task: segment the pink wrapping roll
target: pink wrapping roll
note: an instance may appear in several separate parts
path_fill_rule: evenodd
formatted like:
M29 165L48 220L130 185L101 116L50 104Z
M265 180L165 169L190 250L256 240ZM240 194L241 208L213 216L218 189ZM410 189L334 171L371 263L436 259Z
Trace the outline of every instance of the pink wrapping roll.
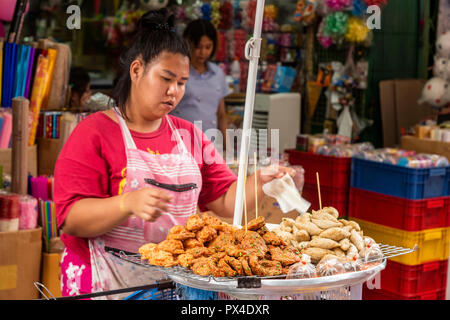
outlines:
M0 196L0 232L13 232L19 230L19 196L12 194L4 194Z
M24 230L35 229L38 224L38 202L36 198L29 196L24 196L20 198L19 206L20 204L19 226L19 230Z

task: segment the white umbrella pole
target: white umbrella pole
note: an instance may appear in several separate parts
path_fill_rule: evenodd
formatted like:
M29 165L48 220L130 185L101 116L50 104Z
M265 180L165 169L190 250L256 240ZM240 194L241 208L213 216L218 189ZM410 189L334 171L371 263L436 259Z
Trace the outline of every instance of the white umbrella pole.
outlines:
M253 37L247 42L245 49L245 55L249 62L249 67L247 83L246 98L243 123L243 132L239 160L239 168L236 195L233 225L239 226L242 224L242 220L244 185L245 178L247 174L248 157L251 134L252 123L256 86L259 59L260 57L262 24L263 20L265 0L257 0L257 6L255 18L254 33Z

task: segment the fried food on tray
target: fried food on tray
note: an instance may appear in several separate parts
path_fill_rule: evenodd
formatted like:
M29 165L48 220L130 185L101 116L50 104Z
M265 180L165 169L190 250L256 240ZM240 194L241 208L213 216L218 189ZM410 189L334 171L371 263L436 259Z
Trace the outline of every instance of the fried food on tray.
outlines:
M252 276L253 274L249 265L248 258L249 257L239 257L238 259L241 263L243 270L244 274L247 276Z
M203 247L203 243L194 238L190 238L183 241L183 245L185 249L185 250L197 247Z
M283 241L283 239L276 234L272 232L266 232L262 237L266 244L268 245L279 246L283 245L283 246L287 245L285 241Z
M255 254L259 257L264 257L264 256L268 250L267 246L264 240L257 232L251 231L247 231L239 245L239 248L250 253L251 254Z
M247 225L247 230L255 231L265 226L265 221L264 217L260 216L259 217L250 221Z
M186 226L187 230L194 232L199 230L203 228L204 227L206 223L205 222L199 215L196 214L189 217L186 223Z
M146 260L144 259L149 259L152 252L157 248L157 244L151 243L147 243L149 244L144 245L139 248L139 254L141 255L141 259Z
M274 276L281 275L283 271L282 268L282 264L278 261L264 260L266 259L260 260L258 256L254 255L251 255L249 259L249 264L252 271L255 275L262 276L262 277L267 276Z
M194 256L194 258L198 258L204 256L210 256L215 253L214 252L208 248L204 247L196 247L186 250L186 253L188 253Z
M202 243L204 243L215 239L217 235L217 230L207 225L201 229L201 230L196 233L196 239Z
M183 244L180 240L176 240L170 239L169 240L165 240L160 243L157 245L157 249L169 252L176 255L184 253L184 249Z
M155 249L151 254L149 258L149 264L150 264L163 267L172 267L178 264L177 259L175 259L173 255L170 253L166 251Z
M237 275L238 273L226 262L224 258L218 262L217 266L220 270L224 272L227 277L233 277Z
M227 233L221 233L213 240L208 244L208 248L209 248L216 251L225 251L225 248L229 246L234 245L235 240L233 234Z
M181 240L185 240L191 238L195 238L195 233L188 231L186 227L185 226L177 225L175 226L173 226L169 231L169 233L166 239Z
M288 266L300 261L300 256L298 250L294 248L290 249L289 247L283 250L279 247L271 246L269 246L269 250L271 255L272 260L281 262L284 266Z
M178 264L182 266L183 267L188 268L192 266L194 262L195 258L192 254L188 253L183 253L178 256Z

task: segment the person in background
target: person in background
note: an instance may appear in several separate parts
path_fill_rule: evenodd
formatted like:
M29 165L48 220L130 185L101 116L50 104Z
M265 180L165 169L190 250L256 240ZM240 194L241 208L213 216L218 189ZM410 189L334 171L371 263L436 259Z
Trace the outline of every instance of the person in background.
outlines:
M70 76L69 85L71 89L71 93L69 105L69 110L82 110L85 108L86 102L90 99L91 95L90 81L90 77L88 73L84 68L80 67L74 67L71 69Z
M212 132L206 132L210 129L218 129L222 133L223 141L223 145L225 147L226 130L228 126L225 103L224 98L232 92L227 85L225 76L221 68L210 60L215 54L217 46L217 31L213 25L208 20L198 19L188 24L183 34L184 39L188 42L191 54L190 75L186 85L186 91L184 96L177 108L172 113L173 115L192 122L201 121L202 126L201 128L210 138ZM222 147L220 141L212 139L218 149Z

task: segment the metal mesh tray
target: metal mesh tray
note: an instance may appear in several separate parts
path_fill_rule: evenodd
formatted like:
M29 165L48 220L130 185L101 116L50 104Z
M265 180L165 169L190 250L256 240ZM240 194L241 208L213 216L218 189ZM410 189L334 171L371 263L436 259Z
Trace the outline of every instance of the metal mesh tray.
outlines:
M259 295L273 295L278 294L287 295L337 289L346 286L352 286L363 283L372 279L385 268L387 259L401 255L411 253L417 250L417 245L412 249L379 244L384 256L376 261L367 260L362 263L366 266L365 270L325 277L320 277L308 279L286 279L285 275L272 277L246 276L216 278L212 276L201 276L194 274L191 270L179 266L167 268L150 265L141 259L139 254L131 255L122 252L115 254L120 258L129 262L144 266L163 273L174 282L191 287L204 290L216 291L230 294Z

